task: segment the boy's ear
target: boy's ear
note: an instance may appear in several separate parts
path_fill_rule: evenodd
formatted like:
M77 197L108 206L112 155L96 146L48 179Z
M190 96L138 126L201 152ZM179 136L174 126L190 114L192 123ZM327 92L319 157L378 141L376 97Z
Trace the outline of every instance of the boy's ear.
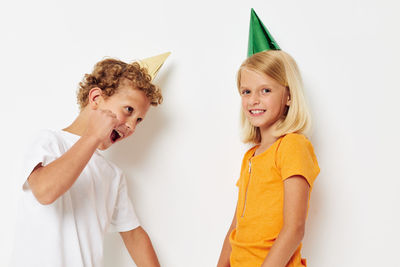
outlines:
M98 107L98 105L102 99L102 90L96 86L89 91L88 98L88 105L93 109L97 109Z

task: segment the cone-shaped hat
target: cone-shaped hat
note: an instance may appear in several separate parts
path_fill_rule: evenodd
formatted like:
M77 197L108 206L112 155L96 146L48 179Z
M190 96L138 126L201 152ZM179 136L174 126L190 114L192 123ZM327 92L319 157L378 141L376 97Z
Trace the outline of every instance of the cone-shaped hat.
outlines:
M148 72L148 73L151 77L152 81L154 79L162 65L163 65L167 57L172 53L169 52L168 52L155 56L151 57L136 61L141 65L139 66L146 68Z
M251 10L250 27L249 32L248 53L248 57L249 57L256 53L269 50L280 50L280 48L272 36L257 15L253 8Z

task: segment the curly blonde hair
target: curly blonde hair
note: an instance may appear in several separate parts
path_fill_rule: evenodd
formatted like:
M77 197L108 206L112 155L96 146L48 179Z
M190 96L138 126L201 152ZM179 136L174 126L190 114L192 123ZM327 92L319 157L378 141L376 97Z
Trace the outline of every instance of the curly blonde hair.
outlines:
M88 103L88 94L91 89L97 87L101 89L105 98L109 97L116 93L122 81L129 80L136 89L144 91L147 97L150 101L151 105L156 106L162 103L163 98L159 87L151 83L151 76L148 74L147 69L143 68L136 62L129 64L117 59L109 58L101 61L96 64L91 74L85 74L84 78L79 84L79 88L77 94L77 101L81 111Z

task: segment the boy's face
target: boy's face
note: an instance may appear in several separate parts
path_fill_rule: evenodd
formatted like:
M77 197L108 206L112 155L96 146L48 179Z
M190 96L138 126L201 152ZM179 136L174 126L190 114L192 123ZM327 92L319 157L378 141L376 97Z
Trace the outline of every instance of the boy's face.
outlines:
M99 149L104 150L110 147L114 143L130 136L134 132L136 127L144 118L150 106L150 102L143 91L137 89L128 82L122 82L117 91L112 96L105 98L100 94L96 100L99 109L111 111L116 117L119 122L117 126L113 130L109 138L100 144Z

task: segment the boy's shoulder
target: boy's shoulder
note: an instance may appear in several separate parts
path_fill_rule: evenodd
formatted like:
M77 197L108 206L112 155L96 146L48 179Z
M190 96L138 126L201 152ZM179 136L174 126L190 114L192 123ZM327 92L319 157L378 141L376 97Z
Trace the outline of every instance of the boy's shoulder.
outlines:
M50 129L38 129L33 135L34 138L41 138L46 139L57 138L58 135L56 130Z
M79 139L79 136L70 133L62 130L46 129L42 129L34 133L31 139L30 143L30 147L45 147L49 148L52 147L56 150L62 151L66 149L73 144Z
M29 142L28 142L30 147L46 146L59 143L62 139L60 135L57 131L58 130L44 129L40 129L35 132L28 138Z
M41 129L36 132L30 146L29 145L29 150L33 149L34 150L44 151L53 153L57 158L66 152L79 140L80 136L76 135L60 129L59 130L49 129ZM105 174L119 176L123 175L122 169L104 155L103 156L103 152L97 149L94 153L89 163L92 167L96 169L99 175Z

